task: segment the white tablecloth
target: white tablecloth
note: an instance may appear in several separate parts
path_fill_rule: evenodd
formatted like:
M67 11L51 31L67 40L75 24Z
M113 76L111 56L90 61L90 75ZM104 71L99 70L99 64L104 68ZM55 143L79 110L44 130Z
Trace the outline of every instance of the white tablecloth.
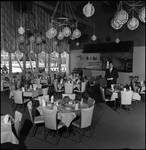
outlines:
M118 90L112 91L111 89L107 89L106 93L112 96L110 97L113 99L120 98L120 91ZM132 99L135 100L141 100L141 97L138 93L134 92L133 91L133 95Z
M88 106L88 104L83 103L83 104L79 110L74 110L70 109L72 110L68 110L64 107L62 107L61 106L60 111L57 116L57 119L61 120L62 124L63 122L68 128L69 126L72 121L77 115L78 114L79 114L81 109L83 108L87 108ZM40 113L42 115L43 115L41 107L39 106L37 109ZM45 106L49 109L52 109L52 107L50 106Z
M3 120L4 116L1 116L1 143L4 143L9 142L13 144L19 144L19 141L15 135L12 130L12 125L5 124Z
M24 97L30 97L34 98L37 97L42 94L42 89L35 89L37 90L24 91L23 94ZM13 92L11 90L9 98L11 98L13 96Z

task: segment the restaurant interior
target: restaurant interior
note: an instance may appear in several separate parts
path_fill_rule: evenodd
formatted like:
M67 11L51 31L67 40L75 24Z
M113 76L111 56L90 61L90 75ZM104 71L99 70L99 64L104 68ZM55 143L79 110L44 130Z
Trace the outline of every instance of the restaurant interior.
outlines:
M145 149L145 1L1 1L1 148L4 149Z

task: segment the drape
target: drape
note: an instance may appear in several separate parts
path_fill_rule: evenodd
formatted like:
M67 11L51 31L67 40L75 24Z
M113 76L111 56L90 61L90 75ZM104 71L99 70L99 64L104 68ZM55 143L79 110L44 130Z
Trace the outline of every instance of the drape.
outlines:
M30 51L32 51L37 55L43 51L45 51L50 57L50 54L54 51L55 51L60 54L64 52L65 51L66 53L70 53L70 48L68 43L66 39L60 41L55 39L55 38L51 39L47 39L46 34L47 30L49 30L50 26L50 16L37 5L32 3L33 2L22 2L18 1L19 2L9 1L1 1L1 49L3 49L7 52L9 53L13 53L18 50L24 54L25 56L25 53L30 53ZM31 11L28 9L27 11L20 13L20 6L18 5L23 5L23 3L24 3L31 8ZM25 30L25 33L21 35L21 34L18 33L18 29L22 26ZM59 61L59 65L61 68L61 58ZM24 69L25 67L25 59L24 57ZM47 65L50 66L50 60ZM37 58L37 65L39 60ZM31 3L31 7L28 5ZM38 64L36 67L39 68ZM50 69L48 68L48 69L50 73ZM34 41L31 40L33 39ZM61 69L60 67L59 70Z

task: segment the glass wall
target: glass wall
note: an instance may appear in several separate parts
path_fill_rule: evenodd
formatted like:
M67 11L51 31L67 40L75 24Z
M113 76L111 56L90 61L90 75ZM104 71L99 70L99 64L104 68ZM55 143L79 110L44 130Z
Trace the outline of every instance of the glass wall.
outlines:
M48 70L47 67L48 69L48 60L51 60L50 61L50 71L58 72L59 68L59 63L60 63L59 59L59 55L58 53L54 51L54 52L50 54L50 56L47 53L43 52L38 55L39 59L39 68L45 68L43 69ZM61 72L64 72L68 71L68 67L67 63L69 63L69 54L65 53L67 52L62 52L64 53L61 53ZM9 69L9 56L7 51L6 53L3 49L1 52L1 67L2 69L4 65L5 66ZM16 58L13 52L12 55L12 72L22 72L22 71ZM22 67L23 67L23 62L22 57L23 59L23 53L16 51L18 52L15 52L16 55ZM31 68L30 61L26 61L26 68ZM33 69L34 68L36 68L36 65L35 61L31 61ZM47 58L49 57L51 58L50 59Z

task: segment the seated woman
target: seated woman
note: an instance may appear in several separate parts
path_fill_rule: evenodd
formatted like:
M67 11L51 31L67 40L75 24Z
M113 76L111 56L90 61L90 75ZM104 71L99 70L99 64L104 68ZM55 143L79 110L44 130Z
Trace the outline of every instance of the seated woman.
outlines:
M58 79L57 86L59 90L62 90L64 87L64 83L62 78L60 79Z

